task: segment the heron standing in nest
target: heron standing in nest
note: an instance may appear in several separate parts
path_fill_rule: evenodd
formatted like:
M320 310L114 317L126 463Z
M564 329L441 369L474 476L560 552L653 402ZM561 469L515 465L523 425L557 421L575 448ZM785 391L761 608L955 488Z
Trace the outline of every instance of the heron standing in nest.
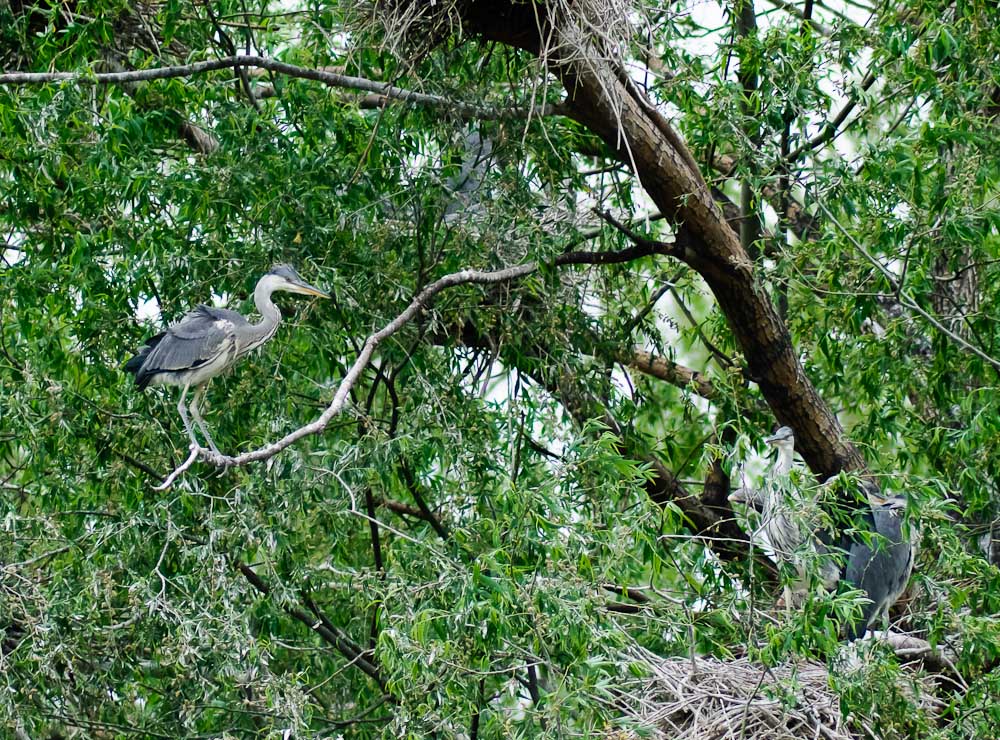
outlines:
M884 496L876 484L862 479L861 486L866 495L870 509L864 512L864 521L868 531L875 534L856 538L844 543L843 549L848 553L844 576L846 581L866 594L868 601L862 608L861 618L848 627L847 636L850 641L864 636L869 627L879 621L887 621L889 608L896 602L906 588L911 573L916 552L915 533L905 533L903 519L907 504L904 496Z
M763 486L758 489L740 488L729 497L731 501L744 504L760 513L761 523L758 531L764 535L778 564L791 564L797 572L794 591L790 584L784 584L784 605L791 607L793 596L800 596L807 586L809 554L820 558L819 577L821 585L828 590L833 589L842 576L848 584L865 592L868 601L862 608L861 618L847 627L847 639L860 639L877 620L886 618L888 610L904 591L912 571L915 549L913 536L905 536L903 521L906 505L905 496L884 496L878 486L869 480L861 480L860 485L867 498L867 508L862 507L862 534L841 535L835 547L847 556L843 570L831 556L830 532L821 531L813 524L816 516L808 511L816 505L816 501L803 496L800 487L791 480L794 450L794 432L785 425L764 441L778 450L777 459L768 472Z
M840 577L839 567L826 554L826 547L818 538L815 522L818 512L814 511L815 501L804 498L799 486L792 481L794 450L794 432L789 426L783 426L763 442L777 450L777 457L766 473L763 485L756 489L740 488L729 497L731 502L744 504L758 512L761 524L756 532L763 534L777 564L794 566L797 576L792 583L786 582L783 587L783 600L786 607L791 608L807 589L809 559L820 558L819 579L824 588L833 589Z

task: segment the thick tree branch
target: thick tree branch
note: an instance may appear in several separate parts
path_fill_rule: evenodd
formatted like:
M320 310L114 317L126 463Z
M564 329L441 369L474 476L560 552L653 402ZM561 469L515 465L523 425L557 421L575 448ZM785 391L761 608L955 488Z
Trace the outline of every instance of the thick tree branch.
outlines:
M649 465L654 474L644 485L645 493L656 505L675 504L684 515L693 533L704 540L724 560L728 561L745 559L749 549L747 536L737 524L726 496L722 496L719 505L707 505L703 499L689 491L671 470L645 448L641 440L634 436L605 410L602 400L595 397L592 386L581 382L570 373L557 371L544 361L544 350L536 346L520 348L518 352L504 360L526 377L530 378L561 402L569 415L580 425L593 419L600 419L609 427L617 438L617 447L623 456L641 461ZM496 341L482 333L474 323L467 321L460 329L460 340L467 346L491 352ZM580 351L591 353L595 350L589 346Z
M425 519L423 511L418 507L403 503L395 500L382 498L377 501L377 505L385 508L401 516L407 516L419 519Z
M736 27L735 41L740 51L738 78L744 93L740 101L740 111L743 116L743 132L752 151L747 160L747 173L740 185L740 211L739 232L742 248L755 258L762 229L761 219L754 204L753 181L758 173L757 159L762 140L759 119L760 102L758 91L757 58L748 47L756 40L757 32L756 15L753 0L735 0L733 11Z
M690 388L705 399L712 400L717 398L718 394L711 382L705 378L703 374L697 371L675 363L665 358L655 356L651 353L637 348L631 355L621 356L621 361L631 367L653 377L684 388Z
M545 65L562 80L574 117L601 138L619 157L634 164L640 181L661 212L678 225L674 246L676 255L703 276L712 291L745 357L748 377L756 382L779 422L795 428L799 450L813 471L824 478L846 469L865 469L865 461L845 436L839 422L806 376L788 330L756 276L753 264L698 172L690 170L691 157L677 137L664 133L665 122L650 112L652 106L635 86L623 83L617 69L585 34L574 33L571 23L564 35L565 21L554 12L540 20L525 14L513 3L495 2L472 4L464 14L464 29L479 36L537 51L546 42ZM495 22L497 16L506 19L501 25Z

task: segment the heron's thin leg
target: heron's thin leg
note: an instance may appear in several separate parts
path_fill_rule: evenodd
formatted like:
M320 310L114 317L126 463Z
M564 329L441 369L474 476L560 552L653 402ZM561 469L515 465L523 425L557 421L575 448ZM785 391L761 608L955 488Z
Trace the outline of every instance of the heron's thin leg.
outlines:
M207 383L197 387L190 406L191 412L199 428L212 451L221 456L221 454L210 434L201 416L198 404L202 397L207 386Z
M200 443L194 433L185 405L185 399L190 386L188 383L183 387L178 404L177 408L184 424L186 430L192 442L197 447L201 447Z

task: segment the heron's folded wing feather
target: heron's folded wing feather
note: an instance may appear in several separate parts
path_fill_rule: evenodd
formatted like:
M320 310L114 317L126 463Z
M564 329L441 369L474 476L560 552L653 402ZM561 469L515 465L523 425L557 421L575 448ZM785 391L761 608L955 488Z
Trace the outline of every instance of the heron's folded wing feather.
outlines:
M160 342L151 350L142 369L148 374L159 372L181 371L198 367L215 359L221 354L230 352L235 339L233 322L215 316L209 311L200 310L207 307L200 306L176 324L168 328Z
M168 328L167 333L182 339L193 339L215 334L219 326L220 321L234 326L248 323L239 313L225 309L219 309L203 305L199 305L189 312L179 321Z

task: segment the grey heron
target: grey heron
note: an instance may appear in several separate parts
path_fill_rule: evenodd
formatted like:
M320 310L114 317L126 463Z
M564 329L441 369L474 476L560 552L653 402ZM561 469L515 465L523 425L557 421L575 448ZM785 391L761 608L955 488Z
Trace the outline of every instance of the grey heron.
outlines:
M200 447L184 405L188 390L194 386L195 392L190 405L190 412L213 452L220 454L202 418L198 405L210 380L230 368L238 359L267 342L274 334L281 320L280 311L271 299L273 292L280 291L329 298L328 294L305 282L289 264L277 264L259 280L254 291L254 302L262 318L259 323L252 323L235 311L199 305L163 332L148 339L138 353L125 363L125 370L133 374L139 390L156 385L174 385L182 387L177 408L194 447Z
M794 445L794 432L789 426L783 426L763 442L777 449L777 458L767 474L763 486L756 489L740 488L729 497L731 501L745 504L758 512L761 520L760 530L764 534L777 562L791 564L796 571L795 591L801 591L807 582L809 551L820 557L819 578L824 588L833 589L840 577L839 568L827 555L827 550L814 530L813 521L815 512L809 511L816 502L805 499L789 477L793 467ZM786 608L792 606L793 588L786 583L783 589Z
M856 536L844 545L847 556L844 578L848 583L865 592L869 602L863 605L861 619L848 626L847 635L849 640L855 640L864 635L873 622L887 617L888 611L905 589L912 571L915 549L912 538L904 535L903 520L907 502L904 496L884 496L872 481L862 480L861 486L867 496L870 509L864 511L864 522L870 533L860 537Z

